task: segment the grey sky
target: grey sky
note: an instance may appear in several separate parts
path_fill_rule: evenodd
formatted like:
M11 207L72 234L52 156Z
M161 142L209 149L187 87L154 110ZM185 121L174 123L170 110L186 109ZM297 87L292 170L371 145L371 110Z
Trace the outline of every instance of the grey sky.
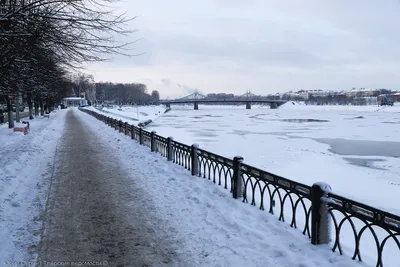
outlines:
M263 94L303 89L346 89L354 87L379 88L398 88L398 75L400 68L400 52L398 47L400 39L400 2L389 0L382 1L362 0L274 0L204 0L200 1L180 0L150 0L145 1L127 0L119 4L120 10L127 9L129 16L141 16L130 23L131 27L138 30L130 39L144 38L134 46L134 52L147 54L138 57L130 58L116 57L113 62L102 63L91 65L88 69L95 77L96 81L144 82L150 90L159 90L162 97L173 97L182 96L197 89L204 93L221 92L245 93L248 89L257 94Z

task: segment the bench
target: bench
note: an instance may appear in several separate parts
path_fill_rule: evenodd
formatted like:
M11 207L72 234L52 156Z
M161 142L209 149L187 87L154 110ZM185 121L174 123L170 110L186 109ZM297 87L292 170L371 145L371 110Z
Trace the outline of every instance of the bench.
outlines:
M19 125L14 127L13 131L16 132L23 132L25 136L26 135L27 135L29 131L30 126L29 122L25 121L22 122L22 123L27 125Z
M49 113L47 114L43 114L43 117L47 117L49 120L50 114Z

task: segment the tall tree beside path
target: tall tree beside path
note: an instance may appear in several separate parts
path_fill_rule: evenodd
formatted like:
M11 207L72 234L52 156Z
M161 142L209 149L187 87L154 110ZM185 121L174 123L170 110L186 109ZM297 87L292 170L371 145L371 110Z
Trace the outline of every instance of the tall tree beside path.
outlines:
M134 56L128 52L131 45L137 41L126 43L118 43L115 37L119 35L127 35L134 32L127 29L127 23L134 18L128 18L123 14L115 14L112 4L117 1L106 0L0 0L0 94L6 97L9 112L8 116L13 117L11 104L16 101L16 93L26 96L30 112L30 118L33 118L33 107L38 115L37 107L50 106L62 98L70 81L67 74L80 68L83 63L109 60L115 54ZM9 122L9 127L13 128L13 118Z

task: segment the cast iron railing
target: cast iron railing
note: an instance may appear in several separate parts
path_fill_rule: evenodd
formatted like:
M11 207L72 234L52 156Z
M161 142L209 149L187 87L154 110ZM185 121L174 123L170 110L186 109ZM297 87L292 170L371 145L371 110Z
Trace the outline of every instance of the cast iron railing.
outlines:
M231 188L233 176L233 162L232 160L198 148L197 151L197 156L199 168L198 176L206 179L211 180L219 185L222 185L225 189L229 189L232 193L232 188Z
M329 243L331 238L333 246L332 250L344 255L346 250L350 251L352 259L371 262L378 267L384 266L385 258L392 257L395 262L400 258L400 217L395 215L334 194L328 190L329 186L316 182L312 187L278 176L243 163L242 157L236 157L232 160L199 148L195 145L189 146L176 141L171 137L166 138L140 128L86 109L80 109L104 122L111 127L130 136L141 144L151 148L151 151L160 153L163 157L189 170L193 176L202 177L229 190L234 197L268 212L278 216L278 220L289 223L291 227L301 229L303 234L308 236L313 244ZM365 246L369 254L363 258L361 254ZM354 247L350 245L349 237L354 241ZM370 255L373 250L377 251L375 257ZM332 233L328 232L330 223L333 229Z
M147 146L147 147L151 148L151 133L147 131L142 130L143 142L142 140L143 145Z
M158 135L155 135L156 151L156 152L160 153L163 157L167 157L167 139Z
M191 170L191 151L191 147L176 141L172 141L173 156L173 160L172 161L177 164L180 165L189 170Z
M311 187L273 174L245 164L241 164L241 177L243 180L244 187L243 194L243 202L256 206L261 210L267 209L269 213L278 215L280 221L288 221L291 227L298 228L299 223L303 223L302 230L303 234L307 234L311 238L310 228L311 202ZM290 215L290 219L286 218ZM285 214L285 207L287 212ZM299 216L304 216L300 218Z
M400 251L400 217L355 201L330 193L328 196L330 201L327 202L329 213L333 222L334 235L333 242L333 251L338 250L341 255L344 251L341 239L344 235L344 229L345 223L348 223L350 229L347 229L345 236L352 236L354 239L354 247L347 248L351 253L352 259L362 260L361 253L362 246L371 245L375 246L376 254L376 266L383 266L383 256L384 248L387 247L388 241L392 241L391 251L395 252L396 248ZM396 259L400 260L399 254Z

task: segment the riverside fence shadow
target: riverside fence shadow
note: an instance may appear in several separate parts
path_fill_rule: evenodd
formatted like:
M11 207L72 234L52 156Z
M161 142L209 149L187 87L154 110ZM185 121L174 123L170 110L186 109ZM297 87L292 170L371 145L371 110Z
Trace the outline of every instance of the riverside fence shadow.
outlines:
M231 159L200 149L198 145L194 144L190 146L176 141L171 137L166 138L127 123L120 120L114 119L94 111L85 109L80 109L145 146L149 147L152 152L159 153L168 160L185 168L194 176L209 180L216 184L230 191L233 197L277 216L278 220L289 223L291 227L300 229L302 233L309 238L312 244L331 244L333 252L348 255L354 260L362 261L378 267L386 266L385 262L398 262L400 258L400 217L395 215L335 194L332 191L329 185L319 182L310 186L293 181L243 163L243 157L237 156Z

